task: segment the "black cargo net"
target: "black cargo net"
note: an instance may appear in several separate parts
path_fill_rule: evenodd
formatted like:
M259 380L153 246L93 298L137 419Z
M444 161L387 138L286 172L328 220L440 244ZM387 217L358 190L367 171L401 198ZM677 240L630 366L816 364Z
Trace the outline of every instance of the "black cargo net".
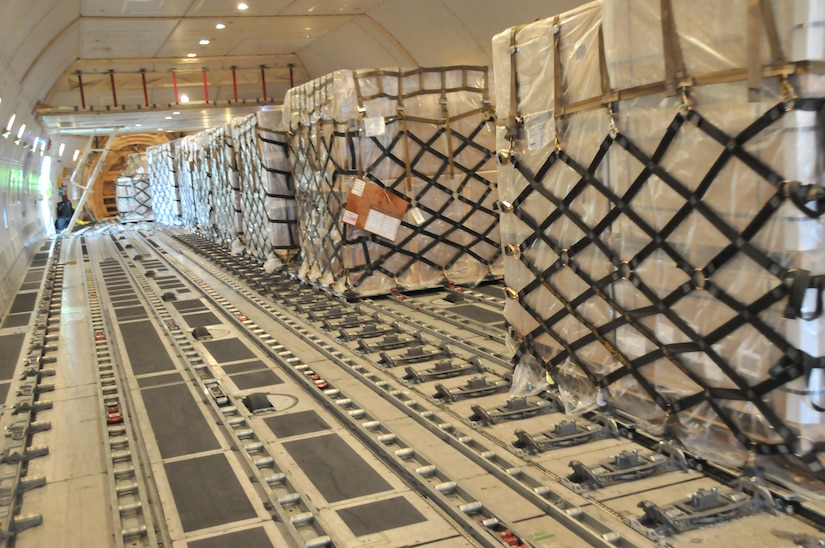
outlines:
M401 278L423 265L444 276L440 283L454 282L448 271L468 256L486 271L475 283L487 277L501 277L491 270L501 255L498 221L496 184L483 170L494 155L493 151L479 142L480 133L494 131L493 115L482 108L449 118L426 119L403 115L403 101L423 93L417 90L406 97L390 95L380 90L373 96L357 94L363 117L365 103L378 98L388 97L399 102L398 115L384 118L385 134L368 137L356 122L322 120L311 127L299 126L293 142L293 163L302 218L301 229L309 235L303 242L305 261L309 261L318 278L344 276L350 288L356 288L376 274L390 278L399 289L404 289ZM341 180L358 177L376 184L405 201L422 214L419 219L412 218L409 212L403 217L396 241L391 241L340 222L329 223L328 219L341 220L349 189ZM369 163L362 164L363 150L370 150ZM479 92L478 88L467 87L464 91ZM448 93L462 90L453 88L441 90ZM459 130L455 124L460 120L465 121ZM368 73L357 76L356 80L372 75ZM320 94L328 88L319 86Z
M618 130L605 137L595 157L582 161L557 148L534 174L515 156L511 163L527 183L513 203L502 205L528 227L525 240L504 250L531 272L530 282L510 294L535 323L532 332L513 334L519 345L515 361L537 359L552 375L571 376L589 386L609 391L619 383L634 387L635 396L660 409L665 431L674 424L687 424L700 405L713 410L703 424L727 437L734 436L751 455L793 455L818 477L825 479L821 458L825 453L825 437L803 433L786 416L789 398L822 414L825 383L808 383L814 371L825 367L825 359L802 351L779 326L801 326L822 317L825 275L795 268L793 254L765 250L753 242L761 230L791 206L798 218L820 219L825 213L824 189L789 181L747 150L746 144L785 116L788 105L781 102L734 137L725 133L693 109L678 112L651 157ZM769 189L760 209L738 227L716 212L707 196L722 171L733 165L747 171L746 181ZM699 130L718 144L720 152L712 164L696 166L705 174L694 190L667 171L662 162L686 127ZM634 205L634 200L648 184L664 185L679 196L683 205L657 228ZM736 261L743 261L773 282L755 299L740 301L735 284L720 282L716 277ZM760 342L755 348L770 348L755 357L764 361L768 355L779 358L761 366L768 373L757 379L744 373L740 356L724 356L721 347L729 337ZM672 243L674 233L689 222L705 225L714 236L713 256L699 263L690 254L691 246ZM604 180L608 158L619 153L636 165L636 176L623 193L617 194ZM701 330L681 317L679 307L689 300L707 303L708 310L726 310ZM615 233L619 220L644 235L631 256L623 258ZM562 196L547 189L562 170L573 170L578 181ZM575 202L595 198L606 202L605 215L585 219ZM667 285L647 274L646 264L666 260L672 278ZM553 235L561 223L575 226L580 237L574 243L562 245ZM825 99L797 99L792 108L824 115ZM607 322L591 320L587 309L592 302L611 311ZM532 217L524 203L546 200L546 216ZM664 341L656 325L664 325L677 336ZM667 379L657 377L656 368L663 363L668 369ZM595 354L606 358L600 364L591 359ZM559 303L548 313L548 299ZM599 269L586 257L598 257ZM622 296L635 294L633 303ZM746 277L740 283L757 284Z
M234 132L236 140L235 148L239 166L239 179L238 198L248 253L265 260L273 252L285 263L290 264L299 253L298 222L295 212L295 194L288 162L288 140L286 132L278 132L260 126L257 116L251 115L237 123Z

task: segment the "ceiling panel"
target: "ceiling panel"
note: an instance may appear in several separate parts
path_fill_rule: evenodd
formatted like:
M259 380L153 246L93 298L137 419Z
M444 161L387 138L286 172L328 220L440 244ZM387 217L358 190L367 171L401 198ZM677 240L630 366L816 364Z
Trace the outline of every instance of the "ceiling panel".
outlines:
M114 17L137 16L170 16L179 17L184 15L189 9L193 1L189 0L82 0L81 13L84 17Z
M172 32L177 24L176 20L88 20L84 19L81 24L82 38L80 57L88 59L153 57Z
M72 113L44 115L43 120L50 132L74 135L86 135L94 133L102 135L116 128L122 133L140 133L162 131L172 133L189 133L226 124L236 117L245 115L272 107L251 104L230 107L210 108L193 108L179 107L178 111L134 112Z
M283 11L283 15L296 15L311 14L315 15L328 14L361 14L366 13L384 4L390 3L386 0L297 0L290 3L288 7ZM406 0L412 4L416 3Z

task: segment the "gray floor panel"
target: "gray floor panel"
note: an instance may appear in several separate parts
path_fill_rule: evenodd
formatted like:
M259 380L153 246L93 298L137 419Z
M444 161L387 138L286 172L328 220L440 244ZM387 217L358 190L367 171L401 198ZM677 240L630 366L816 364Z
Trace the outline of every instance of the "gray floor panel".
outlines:
M40 282L42 279L43 273L42 269L38 271L29 271L26 275L23 281L25 283Z
M203 344L217 362L220 363L255 358L255 356L249 348L236 338L230 338L221 340L205 341Z
M127 295L117 298L111 298L110 301L113 306L121 307L128 306L133 306L141 304L141 301L132 295Z
M149 321L139 321L134 323L122 324L120 328L134 375L165 371L174 369L174 365L153 326Z
M175 308L179 311L187 311L204 310L207 308L200 300L195 299L189 300L173 301L172 303Z
M23 283L20 288L21 291L35 290L39 289L40 285L41 282L37 281L38 282L33 282Z
M211 312L204 312L198 313L184 315L183 317L186 323L192 328L204 326L220 324L221 320Z
M252 361L222 366L225 373L231 375L264 369L268 369L267 364L260 360Z
M4 403L7 397L10 387L11 383L9 382L2 382L4 383L0 383L0 404Z
M8 315L5 319L2 324L2 328L6 328L19 327L28 324L31 317L31 312L24 312L26 313L12 314Z
M115 308L115 313L118 320L141 318L147 317L146 309L142 306L128 306L130 307L119 308Z
M267 535L264 529L259 527L259 528L235 532L190 542L186 545L189 548L262 548L274 546Z
M19 355L25 334L19 333L0 337L0 381L11 379L18 360Z
M490 284L488 285L484 285L474 288L475 291L494 297L501 299L504 299L505 295L501 284Z
M251 388L269 386L283 383L283 380L270 370L263 370L254 372L233 375L229 377L240 390L246 390Z
M175 373L162 374L138 378L138 385L142 388L152 387L162 385L183 382L183 379L178 372L173 372Z
M406 526L426 521L425 517L404 497L396 497L386 500L373 502L340 510L336 512L350 529L355 536L361 536Z
M31 292L29 293L18 293L15 297L9 311L10 314L33 311L36 300L38 295L37 292Z
M475 305L463 305L451 308L450 311L456 314L461 315L480 322L489 324L491 323L500 322L502 319L503 312L491 310L486 308Z
M219 448L219 444L201 411L184 383L143 389L141 392L162 458L170 458Z
M165 464L166 471L184 531L193 531L255 517L256 513L224 455L217 454L198 458L183 460Z
M330 429L330 427L314 410L308 410L299 412L267 417L264 422L278 438L283 438L305 434Z
M377 471L372 467L336 434L330 434L283 443L284 447L329 503L391 490L391 485L385 481Z

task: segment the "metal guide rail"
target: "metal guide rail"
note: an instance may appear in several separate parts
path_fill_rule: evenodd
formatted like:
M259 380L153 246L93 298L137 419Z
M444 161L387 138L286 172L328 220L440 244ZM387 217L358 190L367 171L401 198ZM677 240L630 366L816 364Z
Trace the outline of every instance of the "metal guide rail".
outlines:
M517 524L510 523L495 514L437 466L429 461L383 423L361 407L341 389L321 377L308 365L304 363L294 354L267 334L256 324L244 315L233 305L209 287L184 265L175 266L199 287L231 319L261 342L261 347L269 352L273 359L300 384L376 453L381 455L400 477L413 486L455 522L457 527L474 542L486 547L511 546L521 546L526 535L520 532Z
M14 546L17 533L43 523L43 516L38 513L20 513L26 491L46 485L47 478L42 475L28 473L29 460L49 454L48 446L34 444L36 433L51 429L51 422L38 418L38 413L54 408L52 401L41 398L42 394L49 392L55 387L42 379L55 375L55 370L43 367L55 361L49 354L55 350L54 343L59 335L59 318L62 293L63 268L59 261L60 239L53 241L50 248L40 293L34 306L35 326L25 334L22 348L27 348L25 357L15 370L16 377L11 382L10 391L14 390L13 403L10 409L4 406L0 412L0 424L3 429L4 437L0 445L0 540L3 546Z
M543 479L537 480L491 450L489 443L508 449L526 460L527 466L577 492L582 492L581 482L568 481L566 476L554 473L532 460L531 456L558 448L619 436L640 441L651 436L636 429L632 422L596 413L589 413L571 426L562 423L552 430L518 428L515 432L516 441L498 439L483 427L475 439L457 429L449 404L464 398L447 398L447 394L457 393L461 387L453 387L446 393L438 389L439 399L428 391L437 377L427 377L434 372L451 370L455 363L467 362L467 356L438 357L420 366L397 367L396 356L415 356L414 346L409 346L392 355L366 352L361 340L391 335L399 337L424 332L429 345L445 352L451 347L466 349L474 346L457 344L460 335L443 333L434 323L420 330L421 321L376 306L376 300L347 305L280 273L269 276L262 273L259 265L234 257L227 258L226 252L194 236L177 239L210 259L211 265L201 260L200 265L286 325L326 352L330 358L349 368L354 376L434 431L441 430L443 438L479 462L487 462L486 468L493 474L516 470L508 479L512 484L531 487L534 498L538 492L552 503L546 510L552 515L562 507L569 526L570 518L588 523L588 515L549 488ZM801 517L818 530L823 530L822 515L816 511L816 505L807 503L780 486L766 484L774 505ZM292 310L321 332L336 336L339 343L356 342L357 346L343 344L344 353L294 321L291 317L217 270L214 263L248 281L252 289L282 302L283 308ZM443 418L438 412L409 398L406 391L398 390L357 362L364 359L378 370L405 369L405 374L396 378L431 402L436 401L449 419ZM684 469L686 465L695 470L717 470L721 468L680 450L675 458L670 452L665 460L680 464L673 469ZM591 505L624 522L632 522L600 501L589 499ZM742 472L712 475L708 476L730 485L736 484ZM653 456L652 475L664 473L660 458ZM624 541L618 533L608 532L602 536L618 545ZM329 318L323 314L324 299L335 317ZM741 512L721 512L728 519L747 514ZM499 466L492 465L491 454L504 462ZM485 376L495 376L497 372L484 367ZM386 299L380 304L393 303L397 299ZM650 536L647 531L636 528L646 536ZM469 368L466 374L479 373ZM353 358L345 358L347 349ZM633 479L633 473L622 479ZM509 380L502 374L500 381ZM472 386L468 380L464 388Z
M147 459L133 441L135 437L130 418L131 405L128 400L127 391L122 390L119 361L116 350L111 343L110 331L101 308L100 296L95 280L103 274L94 275L85 239L82 246L84 281L86 286L91 329L94 339L94 359L97 366L96 374L102 405L104 435L102 437L109 461L107 466L112 504L112 521L120 526L115 542L117 546L158 546L158 540L156 519L148 502L148 488L144 472Z
M639 539L631 540L635 535L629 532L624 534L620 533L605 520L605 516L583 510L546 485L543 479L527 473L516 464L498 454L487 444L482 442L458 428L449 420L437 413L428 405L411 399L401 383L394 384L389 382L355 360L355 352L350 359L344 353L298 323L289 315L275 308L268 302L234 281L207 261L193 256L193 261L267 312L280 323L300 335L328 357L332 361L345 368L350 374L451 445L517 493L594 546L635 546ZM184 265L179 267L191 279L197 279ZM193 243L198 244L200 239L196 239ZM289 299L294 301L294 295Z
M237 405L221 388L217 380L213 377L199 352L194 347L188 335L181 329L167 309L164 296L156 294L149 285L145 276L135 264L144 258L140 255L130 256L125 247L119 245L121 260L138 284L144 298L157 318L166 328L171 341L194 379L198 382L203 393L211 396L206 399L215 416L231 435L231 440L247 465L247 472L254 477L258 485L266 487L265 496L268 508L272 509L299 545L314 548L333 545L322 521L313 513L305 495L299 492L245 417ZM259 333L263 340L271 342L272 338L264 333Z

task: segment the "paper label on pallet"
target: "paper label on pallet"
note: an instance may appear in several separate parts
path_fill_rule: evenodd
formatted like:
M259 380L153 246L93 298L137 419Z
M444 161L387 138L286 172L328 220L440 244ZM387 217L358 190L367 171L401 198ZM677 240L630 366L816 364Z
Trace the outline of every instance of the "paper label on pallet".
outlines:
M549 112L541 112L524 117L524 128L528 144L528 150L533 151L541 148L550 142L553 129L550 123L552 119Z
M363 195L364 190L366 186L366 181L360 179L356 179L351 190L351 194L359 197Z
M402 218L406 211L408 204L405 199L376 184L360 179L356 179L348 196L344 211L342 215L342 222L352 225L392 241L396 239Z
M389 215L375 210L370 210L364 225L365 230L392 241L395 241L401 223L401 219Z
M421 211L418 207L414 207L409 210L411 216L415 223L419 226L425 222L425 219Z
M373 117L371 118L364 118L363 122L364 124L364 132L365 136L370 137L382 135L386 132L385 121L384 117Z
M342 220L345 224L356 225L359 216L355 213L346 209L343 213Z

